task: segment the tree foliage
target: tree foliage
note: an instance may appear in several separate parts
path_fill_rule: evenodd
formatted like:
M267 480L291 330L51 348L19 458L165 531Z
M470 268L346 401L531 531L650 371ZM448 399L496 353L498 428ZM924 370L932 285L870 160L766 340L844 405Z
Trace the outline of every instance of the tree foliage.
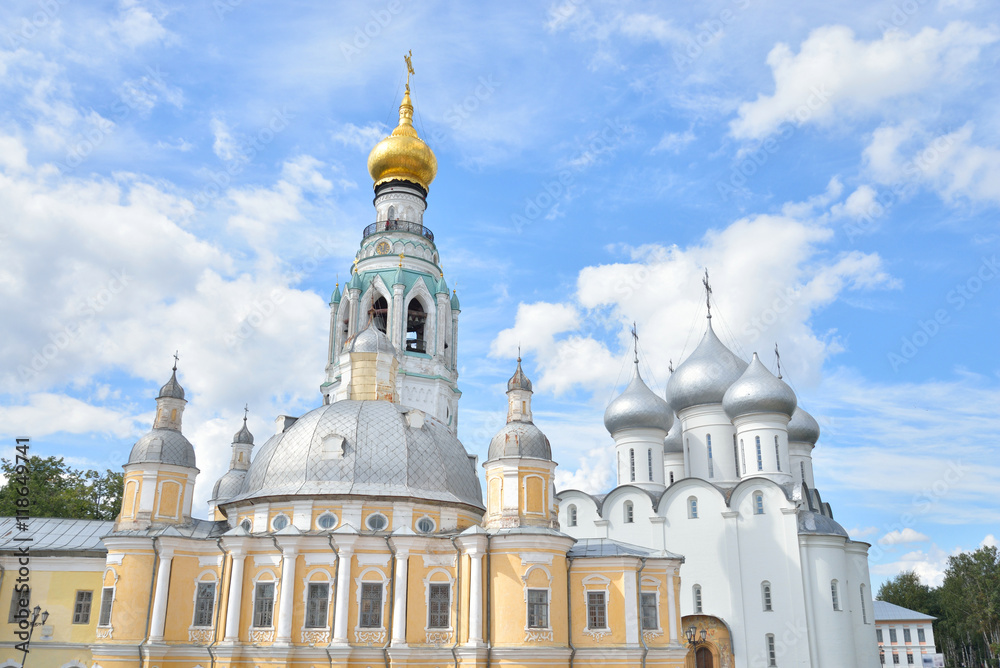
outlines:
M985 546L975 551L961 553L950 557L942 585L936 588L929 587L912 571L904 572L887 581L880 588L876 598L913 610L938 617L933 627L938 650L946 654L946 665L962 668L995 668L1000 657L1000 552L996 547Z
M21 508L30 517L56 517L82 519L115 520L121 508L123 485L123 474L108 469L103 474L95 470L79 470L71 467L60 457L49 456L44 458L33 455L28 458L27 469L27 481L16 469L15 463L6 459L0 459L0 469L6 481L0 489L0 516L14 516L18 514L18 499L22 497L22 488L27 487L28 508Z

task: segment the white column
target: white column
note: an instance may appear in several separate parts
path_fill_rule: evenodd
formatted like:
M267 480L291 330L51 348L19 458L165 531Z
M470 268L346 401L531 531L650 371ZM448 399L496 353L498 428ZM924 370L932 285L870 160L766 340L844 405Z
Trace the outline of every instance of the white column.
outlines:
M287 644L291 642L291 634L295 580L295 573L297 552L296 548L289 546L283 548L283 555L281 577L281 587L277 626L276 643L281 644Z
M334 627L334 636L332 644L348 645L347 633L349 594L349 584L351 573L352 550L346 547L340 549L338 553L338 562Z
M469 621L469 632L468 645L479 645L482 641L482 553L475 551L469 553L470 559L470 598Z
M667 578L667 594L668 614L669 642L671 645L676 644L678 640L677 633L677 616L675 594L675 580L674 571L669 571Z
M172 559L173 551L161 549L159 565L157 571L156 584L154 596L149 638L150 642L162 642L164 638L165 621Z
M409 553L405 550L398 550L395 559L395 575L393 609L392 626L392 645L404 645L406 641L406 597Z
M625 613L625 642L628 644L639 644L639 636L638 599L637 580L635 574L626 572L624 578L623 589Z
M240 550L231 551L232 559L232 565L229 588L224 642L237 642L239 634L239 624L241 612L241 606L244 566L244 556Z

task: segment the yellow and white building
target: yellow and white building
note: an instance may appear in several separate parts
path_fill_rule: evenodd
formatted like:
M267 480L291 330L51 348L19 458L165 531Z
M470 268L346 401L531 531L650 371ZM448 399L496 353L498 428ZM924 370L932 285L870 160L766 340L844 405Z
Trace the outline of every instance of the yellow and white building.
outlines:
M30 663L58 668L257 668L341 666L623 666L692 668L776 665L851 668L867 664L855 649L866 628L830 612L826 637L814 623L784 628L779 621L822 607L808 578L839 577L867 583L866 547L836 532L830 511L807 486L791 493L797 459L767 477L731 471L719 475L733 485L715 485L715 471L727 472L733 455L701 472L694 447L674 447L672 407L647 389L638 376L605 416L619 455L619 487L600 498L569 490L556 495L551 444L532 419L532 388L519 360L508 385L508 421L490 443L482 493L478 463L457 439L459 300L444 279L433 233L423 224L429 186L436 173L436 158L412 126L413 109L408 85L396 128L372 150L367 164L374 182L376 220L365 229L349 283L333 292L322 405L302 416L279 416L275 434L257 447L245 423L233 438L230 470L213 486L209 520L191 516L198 471L193 448L181 431L186 398L175 369L159 393L153 429L135 444L125 468L123 509L115 524L64 520L66 532L82 536L35 552L32 599L52 614L32 640ZM725 430L775 438L775 457L806 459L812 444L787 442L791 400L759 419L752 409ZM768 617L771 598L755 620L758 575L773 567L775 602L787 595L805 606ZM676 409L691 441L720 420L722 408L705 410L694 403ZM17 557L10 534L0 538L0 600L12 600ZM0 667L20 665L15 626L9 624L0 640ZM764 637L806 646L778 665L779 652L765 653ZM802 558L791 565L752 552L776 545ZM840 644L852 649L821 659L841 631ZM687 569L697 574L697 584L681 583ZM748 646L748 628L761 642Z

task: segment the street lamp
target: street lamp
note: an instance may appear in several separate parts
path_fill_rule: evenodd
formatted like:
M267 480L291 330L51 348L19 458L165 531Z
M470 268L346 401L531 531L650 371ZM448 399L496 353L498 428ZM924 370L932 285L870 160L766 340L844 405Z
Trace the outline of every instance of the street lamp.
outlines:
M33 610L29 630L28 640L25 645L24 654L22 661L21 668L24 668L33 631L36 626L44 626L49 616L49 614L47 610L43 612L40 606L36 605ZM40 616L42 621L38 622L39 616Z
M685 634L688 641L688 644L692 649L702 644L706 644L707 629L701 629L699 633L696 626L692 625L686 630Z

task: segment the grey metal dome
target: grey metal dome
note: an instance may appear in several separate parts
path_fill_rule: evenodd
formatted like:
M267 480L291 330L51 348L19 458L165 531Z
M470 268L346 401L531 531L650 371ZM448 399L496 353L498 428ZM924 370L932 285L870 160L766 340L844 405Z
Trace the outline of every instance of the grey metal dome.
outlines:
M670 407L665 400L651 390L643 381L636 364L633 378L623 393L613 400L608 406L604 415L604 423L607 430L613 435L623 429L634 428L656 428L668 433L673 423L673 414Z
M444 424L429 415L386 401L344 400L317 408L300 417L283 432L270 437L252 460L242 488L234 500L279 496L357 495L418 499L462 504L483 510L479 479L472 460L459 440Z
M549 441L542 431L531 422L517 421L510 421L492 438L488 451L488 460L493 460L505 457L526 457L551 460L551 447Z
M194 449L190 442L178 431L171 429L153 429L134 444L129 457L128 464L151 463L159 463L196 468L196 462Z
M348 341L348 352L353 353L386 353L395 355L397 351L385 334L375 326L374 321L370 321L367 327Z
M682 427L679 420L676 420L664 440L664 454L683 454L683 450Z
M166 384L161 387L157 398L168 398L185 399L185 394L184 389L182 388L177 380L176 373L176 365L173 369L171 378Z
M509 380L507 386L508 392L514 390L521 390L532 391L532 386L531 382L524 373L521 367L521 358L520 355L517 359L517 367L515 373Z
M813 416L799 407L796 408L787 427L789 442L804 442L816 444L820 436L820 426Z
M237 495L242 487L247 471L236 469L231 469L226 473L215 483L211 499L221 501L227 500Z
M740 378L729 387L723 398L723 408L731 419L741 415L756 413L781 413L791 417L797 406L797 400L793 390L785 383L776 377L763 365L755 352L752 361Z
M708 328L702 340L694 351L672 374L667 385L667 394L669 402L675 413L679 413L686 408L702 404L716 404L721 403L728 387L740 377L747 367L746 363L730 351L716 336L709 320Z
M248 444L252 445L254 442L254 438L251 432L248 430L246 417L245 416L242 428L234 435L233 442L235 444Z

